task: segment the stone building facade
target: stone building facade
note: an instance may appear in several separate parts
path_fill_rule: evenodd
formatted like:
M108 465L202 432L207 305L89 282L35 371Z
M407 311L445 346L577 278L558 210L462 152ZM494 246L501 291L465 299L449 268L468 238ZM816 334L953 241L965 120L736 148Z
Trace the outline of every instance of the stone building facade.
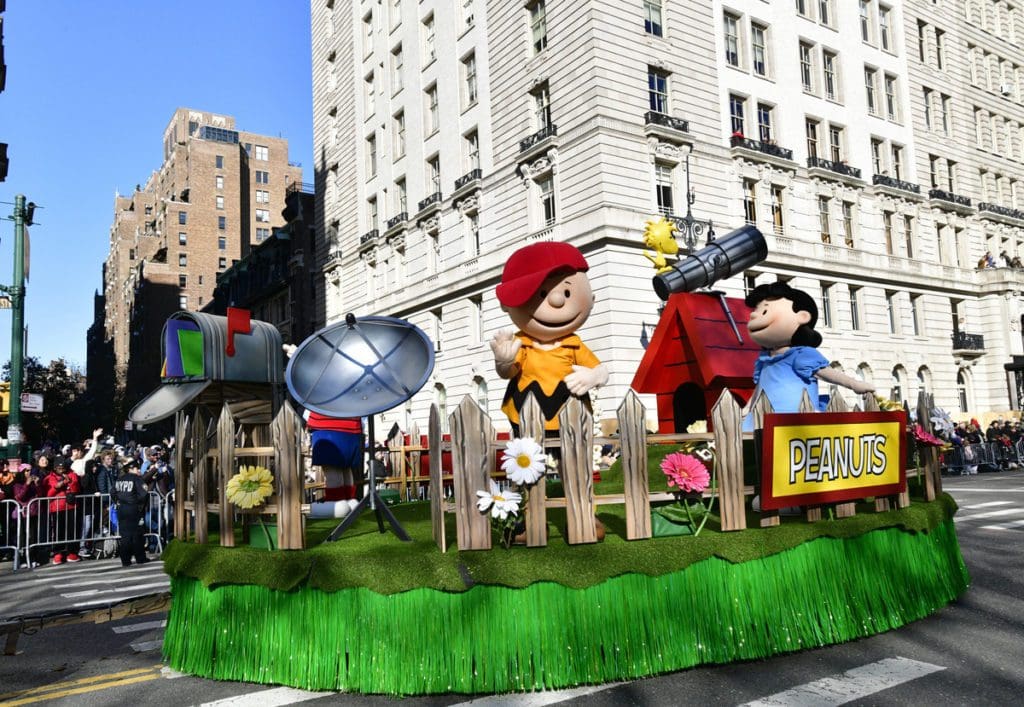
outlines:
M659 212L682 221L689 208L719 236L747 222L765 232L770 256L745 274L715 284L737 297L755 284L784 277L820 301L824 352L836 366L873 381L879 392L910 401L924 387L951 413L1019 407L1023 269L976 267L986 251L1024 256L1024 9L1019 2L780 0L687 1L535 0L524 2L369 0L352 3L311 0L319 257L324 272L324 318L330 324L348 311L408 317L436 340L435 376L404 409L386 413L378 429L424 421L431 401L449 410L467 394L481 402L497 422L504 383L495 375L487 339L509 323L492 294L505 260L517 247L541 239L563 240L581 247L590 263L597 307L580 335L611 370L610 383L597 394L603 416L609 417L627 390L659 310L640 236L645 221Z

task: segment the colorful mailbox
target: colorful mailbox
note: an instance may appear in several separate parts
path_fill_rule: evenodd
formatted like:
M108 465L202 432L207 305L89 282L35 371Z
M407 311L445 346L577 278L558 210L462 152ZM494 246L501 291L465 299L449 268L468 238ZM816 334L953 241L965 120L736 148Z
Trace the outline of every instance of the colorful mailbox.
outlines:
M212 385L219 382L279 385L284 384L284 365L281 335L270 323L250 320L248 310L228 308L228 316L183 311L172 314L163 327L162 342L161 386L132 408L129 418L136 424L152 423L174 414Z

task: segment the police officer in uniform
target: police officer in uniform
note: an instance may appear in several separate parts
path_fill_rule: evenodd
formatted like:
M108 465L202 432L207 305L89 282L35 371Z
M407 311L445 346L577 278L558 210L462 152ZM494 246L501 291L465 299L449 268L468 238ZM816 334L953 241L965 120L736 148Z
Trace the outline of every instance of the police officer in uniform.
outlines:
M145 508L149 497L139 473L139 459L132 457L121 459L120 473L116 480L114 487L113 499L117 507L118 526L121 537L118 548L118 552L123 566L130 566L133 555L138 565L149 562L144 550L144 534Z

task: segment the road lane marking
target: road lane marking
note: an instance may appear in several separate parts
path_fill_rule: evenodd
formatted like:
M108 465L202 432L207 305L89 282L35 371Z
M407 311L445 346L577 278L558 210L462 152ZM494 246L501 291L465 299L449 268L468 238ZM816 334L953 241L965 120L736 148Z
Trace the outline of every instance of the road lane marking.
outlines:
M900 657L895 657L852 669L842 674L821 679L741 705L741 707L831 707L862 699L879 692L945 669L939 666Z
M129 645L134 651L139 653L153 651L151 650L161 649L163 644L163 638L155 640L134 642Z
M145 631L153 629L165 628L167 623L166 620L160 620L127 625L123 626L112 627L113 632L119 634Z
M960 506L961 509L968 510L978 509L987 507L1003 505L1008 505L1013 502L1007 501L993 501L989 502L969 505Z
M286 687L280 687L240 695L205 703L199 707L277 707L317 699L336 694L336 692L312 692Z
M49 693L54 690L61 690L78 686L88 686L107 681L116 681L141 676L145 676L162 667L158 664L147 668L135 669L114 673L83 678L1 694L0 700L37 695L41 693L47 693L45 699L49 699L53 696ZM6 702L3 704L16 704Z
M963 521L980 519L994 517L1010 515L1024 512L1022 509L1016 507L1014 508L997 510L978 513L960 517L954 517L954 521Z
M990 525L982 526L978 529L993 530L1006 530L1015 529L1020 527L1024 527L1024 520L1008 521L998 525Z
M169 587L169 582L157 582L159 583L141 584L136 584L129 587L120 587L104 589L93 589L77 592L61 593L62 597L69 599L79 598L89 596L94 596L100 594L113 594L128 591L135 591L156 588L165 588Z

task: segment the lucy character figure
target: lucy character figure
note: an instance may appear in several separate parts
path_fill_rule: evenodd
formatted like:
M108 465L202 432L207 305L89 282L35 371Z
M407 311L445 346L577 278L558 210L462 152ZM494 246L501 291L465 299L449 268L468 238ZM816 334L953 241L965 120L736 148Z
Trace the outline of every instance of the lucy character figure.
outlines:
M798 412L805 389L819 411L824 409L818 395L818 380L846 387L859 394L874 391L873 385L849 376L830 367L827 359L816 350L823 337L814 330L818 315L816 304L809 295L782 282L757 286L745 299L745 304L752 308L748 325L749 336L764 349L755 363L753 380L767 396L775 412Z
M570 395L582 397L589 405L588 390L608 382L608 371L574 332L587 320L595 301L587 274L588 264L579 249L567 243L540 242L516 250L506 263L496 293L502 307L519 330L514 334L506 330L496 334L491 341L497 375L509 381L501 408L512 424L514 436L518 436L519 411L527 393L533 392L543 411L546 431L558 430L557 414Z

